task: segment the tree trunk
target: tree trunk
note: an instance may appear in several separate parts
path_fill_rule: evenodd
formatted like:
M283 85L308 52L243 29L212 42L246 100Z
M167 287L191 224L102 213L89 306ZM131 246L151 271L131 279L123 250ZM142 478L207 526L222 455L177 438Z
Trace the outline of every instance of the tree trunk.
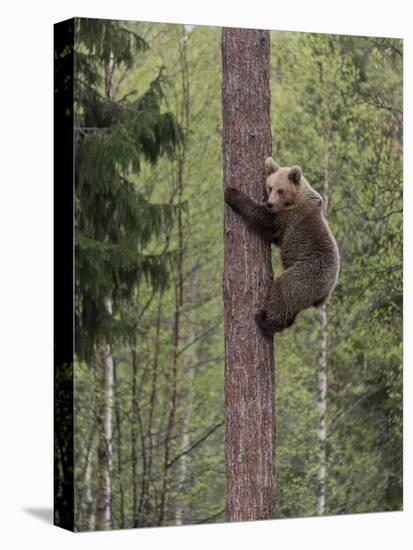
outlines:
M187 350L183 366L183 372L185 380L186 391L182 395L182 401L185 403L182 411L182 430L180 452L183 453L190 448L191 440L189 431L193 405L193 387L195 379L196 351L196 346L188 347L191 343L195 341L196 335L195 328L197 321L195 308L193 308L196 298L197 282L197 269L192 269L189 276L187 299L189 309L187 330L185 336L184 346ZM183 454L179 461L179 475L178 496L175 509L175 521L176 525L183 525L187 517L187 511L182 499L185 495L185 485L190 474L190 465L187 454Z
M180 458L179 467L179 473L178 496L175 511L175 524L179 526L183 525L185 519L185 507L182 502L182 497L185 496L185 486L188 476L188 458L186 454ZM185 401L185 408L183 412L182 432L181 441L181 453L186 452L184 451L190 447L189 425L192 409L192 388L189 386ZM193 370L191 367L190 374L190 382L193 382Z
M172 343L173 347L172 360L171 402L167 428L164 447L164 474L160 505L159 524L164 524L170 490L170 460L172 439L177 411L177 389L180 366L180 352L179 348L182 335L181 319L184 302L184 264L185 248L183 211L179 208L177 217L178 227L178 256L177 277L175 283L175 310ZM176 179L177 189L177 197L179 205L183 202L184 178L189 121L189 102L190 98L189 85L189 77L187 57L186 31L183 24L179 37L179 45L180 65L182 81L182 96L180 120L186 133L184 142L178 150Z
M138 448L137 444L138 438L138 401L137 378L137 356L135 348L133 346L131 351L132 361L132 408L131 435L131 463L132 473L131 477L132 491L132 526L135 528L139 527L138 498Z
M111 529L111 501L112 449L112 413L113 391L113 360L110 347L106 342L101 347L100 351L101 371L102 378L101 387L101 391L100 432L98 452L98 481L97 500L95 526L97 530Z
M318 451L318 463L316 509L316 514L320 516L325 514L326 488L326 441L327 437L326 424L326 414L327 404L326 400L327 392L327 362L328 340L328 327L327 308L325 303L320 309L319 316L320 330L318 372L318 418L317 429ZM328 99L325 99L324 106L325 113L324 144L324 183L323 187L324 203L324 210L326 216L327 214L329 195L330 142L331 134L331 120Z
M122 399L120 393L117 375L117 366L114 360L113 364L114 370L113 369L114 383L113 387L114 391L114 406L116 429L117 438L116 439L117 463L117 474L119 486L119 528L121 529L125 528L125 493L123 483L123 469L122 465L123 461L122 452L122 433L121 410L121 405Z
M181 208L178 212L178 257L177 278L175 282L175 307L172 336L172 372L171 389L170 408L168 418L167 427L164 445L164 467L162 489L160 500L159 525L163 525L164 523L170 489L170 464L172 439L174 430L177 405L177 400L178 378L180 362L180 353L179 349L181 337L181 317L183 305L184 288L183 269L184 248L183 222ZM183 182L183 161L181 157L178 161L177 179L178 189L178 200L180 204L182 200Z
M272 280L271 247L247 227L242 219L226 205L224 219L224 272L223 283L225 330L225 451L226 473L226 514L229 522L273 518L275 503L274 453L275 439L274 370L273 339L262 335L253 316L264 304L267 290ZM269 75L270 63L270 40L268 31L224 28L222 38L223 78L222 88L223 123L224 188L230 185L238 187L256 201L263 201L265 196L265 182L264 161L271 153L270 100Z
M316 506L316 511L317 515L323 515L325 512L325 488L326 466L326 424L325 420L326 408L327 376L327 319L326 304L321 307L319 314L320 326L320 345L318 375L318 424L317 428L318 450L318 482Z
M101 346L100 353L101 369L102 373L101 394L100 429L98 451L98 480L97 501L95 519L95 524L96 530L105 530L111 528L112 486L112 418L113 396L114 370L113 360L110 346L108 342L104 341ZM112 100L114 95L113 83L113 79L115 68L115 63L113 54L111 51L109 61L104 65L105 81L105 95L108 100ZM104 299L106 310L111 316L113 306L111 298L109 296ZM105 240L108 241L107 235Z
M93 467L95 456L95 449L92 444L88 454L84 480L85 487L84 508L84 521L85 523L84 528L89 531L93 531L95 528L95 514L93 497L92 486L92 481Z
M150 498L150 484L152 480L152 468L154 460L154 445L155 447L154 436L153 423L158 391L158 374L160 350L161 313L162 311L162 295L159 299L156 323L156 328L154 348L154 355L152 373L149 408L147 430L146 435L148 451L147 464L147 468L144 494L142 495L143 507L143 512L146 524L149 525L148 520L153 521L151 516L152 514L153 503Z

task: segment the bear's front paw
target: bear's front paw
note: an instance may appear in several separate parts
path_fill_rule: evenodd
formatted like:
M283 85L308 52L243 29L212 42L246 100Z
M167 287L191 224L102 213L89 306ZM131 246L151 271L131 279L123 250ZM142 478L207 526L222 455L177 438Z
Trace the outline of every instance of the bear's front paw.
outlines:
M256 314L257 321L258 320L262 322L265 322L267 319L267 314L266 310L262 309Z
M241 195L241 194L240 190L232 186L228 186L225 190L224 194L225 200L230 205L234 204Z

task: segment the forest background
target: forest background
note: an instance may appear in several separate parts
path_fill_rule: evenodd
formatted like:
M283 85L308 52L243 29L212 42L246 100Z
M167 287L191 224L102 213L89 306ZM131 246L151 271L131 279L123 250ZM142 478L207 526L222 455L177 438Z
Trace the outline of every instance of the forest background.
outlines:
M177 25L77 20L76 140L77 152L77 304L78 353L75 368L76 416L76 524L77 530L224 521L223 404L222 248L221 57L219 28ZM343 260L339 284L327 310L328 353L326 514L348 513L402 509L402 46L399 40L271 32L271 66L273 157L283 165L300 164L311 184L321 192L328 176L329 221L337 238ZM277 476L277 518L316 515L318 462L318 377L321 329L316 309L302 314L293 329L276 338ZM111 376L107 377L108 352L110 345Z

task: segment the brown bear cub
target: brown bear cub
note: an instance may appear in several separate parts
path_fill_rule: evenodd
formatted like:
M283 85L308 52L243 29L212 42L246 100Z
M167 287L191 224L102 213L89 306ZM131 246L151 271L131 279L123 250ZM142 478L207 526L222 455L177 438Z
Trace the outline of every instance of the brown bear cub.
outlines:
M256 231L266 240L279 246L284 272L274 280L269 288L264 308L255 315L256 321L265 334L271 335L292 325L297 314L301 311L312 306L322 306L334 289L337 281L340 261L337 245L324 216L322 198L309 184L302 174L300 167L279 167L272 158L266 158L265 167L267 176L266 187L268 198L266 204L257 204L242 192L234 187L227 188L225 192L225 200L234 210L242 216L250 228Z

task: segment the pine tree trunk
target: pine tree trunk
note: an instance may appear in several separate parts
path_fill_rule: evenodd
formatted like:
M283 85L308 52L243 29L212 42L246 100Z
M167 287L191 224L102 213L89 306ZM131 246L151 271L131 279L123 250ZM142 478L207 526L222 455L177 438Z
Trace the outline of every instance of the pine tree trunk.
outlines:
M98 485L97 496L96 517L95 524L96 530L103 530L111 528L111 502L112 498L111 491L112 461L112 423L113 389L113 360L110 347L106 342L101 347L100 351L101 371L102 378L101 387L101 395L100 428L98 452Z
M271 252L270 245L248 229L242 219L225 205L224 222L224 272L223 283L225 330L225 451L226 473L226 514L229 522L273 518L275 502L274 453L275 440L274 367L273 339L263 336L255 322L254 315L264 304L266 292L272 279ZM265 194L264 160L271 153L270 102L269 72L270 68L270 40L268 31L224 28L222 38L223 76L222 90L223 114L224 186L235 185L256 201L263 201Z

